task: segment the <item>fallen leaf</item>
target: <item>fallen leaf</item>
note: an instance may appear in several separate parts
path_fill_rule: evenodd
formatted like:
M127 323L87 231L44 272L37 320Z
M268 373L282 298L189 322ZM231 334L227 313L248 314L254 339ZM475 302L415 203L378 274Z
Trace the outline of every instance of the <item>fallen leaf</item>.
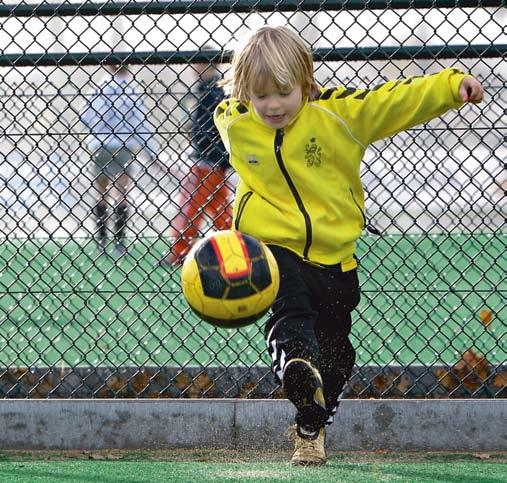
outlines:
M507 387L507 371L503 371L499 373L493 378L492 385L498 388L503 388Z
M181 391L185 390L192 382L192 380L190 376L185 372L180 372L175 376L174 381L175 386Z
M476 453L472 455L477 458L482 460L485 459L490 459L491 455L487 453Z
M134 377L131 384L132 384L132 388L138 393L142 392L149 386L150 382L150 376L143 371L139 371Z
M107 452L105 456L107 460L118 460L123 459L123 453L119 450L111 450Z
M91 453L87 453L87 455L88 459L95 460L104 460L105 458L103 454L101 453L93 452L89 452Z
M484 309L480 311L480 317L482 324L486 326L487 327L491 324L493 316L491 311L488 309Z

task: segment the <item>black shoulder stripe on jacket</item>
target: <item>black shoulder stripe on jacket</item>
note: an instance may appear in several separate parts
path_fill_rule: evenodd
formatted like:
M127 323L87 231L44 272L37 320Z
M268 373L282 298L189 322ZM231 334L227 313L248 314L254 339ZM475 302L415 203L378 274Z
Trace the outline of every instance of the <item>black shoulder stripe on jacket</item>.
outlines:
M346 88L342 93L336 96L336 99L342 99L350 96L356 92L357 92L357 89L353 88Z
M383 87L386 83L385 82L381 84L379 84L373 87L372 91L374 91L378 90Z
M331 95L338 89L335 87L332 88L329 88L324 91L324 93L323 91L319 97L319 99L324 100L330 99Z
M241 103L233 104L230 99L224 101L218 106L216 111L217 115L224 114L227 118L235 114L243 114L248 112L248 107Z
M361 100L365 98L369 93L370 91L369 89L365 89L356 96L353 98L356 99Z
M244 104L240 103L237 107L238 112L242 114L248 112L248 108Z
M412 83L414 79L421 78L425 76L420 75L418 76L414 76L407 79L403 82L404 85L408 85Z

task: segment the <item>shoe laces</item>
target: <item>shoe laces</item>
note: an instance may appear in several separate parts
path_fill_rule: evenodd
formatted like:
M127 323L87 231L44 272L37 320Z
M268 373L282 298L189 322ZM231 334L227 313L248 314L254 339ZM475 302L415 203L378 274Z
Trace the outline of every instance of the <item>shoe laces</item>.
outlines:
M313 453L322 451L321 450L321 446L319 443L319 438L313 439L298 438L296 442L296 450Z

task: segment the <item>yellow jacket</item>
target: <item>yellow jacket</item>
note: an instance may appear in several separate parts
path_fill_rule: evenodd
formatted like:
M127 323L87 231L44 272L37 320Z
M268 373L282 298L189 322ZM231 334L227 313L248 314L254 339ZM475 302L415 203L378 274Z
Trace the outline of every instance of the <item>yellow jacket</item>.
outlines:
M356 243L366 223L364 211L364 194L360 177L360 164L368 144L430 120L453 108L463 105L458 95L459 87L465 75L457 69L446 69L437 74L387 82L370 90L341 87L323 88L318 99L304 102L296 117L283 129L275 130L261 120L249 102L246 106L233 98L222 101L215 110L214 120L230 157L230 162L239 176L234 205L234 228L263 241L285 247L309 261L325 265L331 265L341 262L345 270L356 267L353 257Z

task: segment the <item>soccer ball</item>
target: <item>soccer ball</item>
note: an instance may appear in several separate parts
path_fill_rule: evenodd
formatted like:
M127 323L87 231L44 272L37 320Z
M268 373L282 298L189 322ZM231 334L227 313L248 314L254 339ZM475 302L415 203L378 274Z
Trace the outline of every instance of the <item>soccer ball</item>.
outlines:
M204 320L215 326L229 328L237 328L253 323L266 313L273 303L279 289L279 270L274 256L265 244L251 236L232 230L224 230L212 233L196 244L185 258L181 272L183 294L191 309Z

